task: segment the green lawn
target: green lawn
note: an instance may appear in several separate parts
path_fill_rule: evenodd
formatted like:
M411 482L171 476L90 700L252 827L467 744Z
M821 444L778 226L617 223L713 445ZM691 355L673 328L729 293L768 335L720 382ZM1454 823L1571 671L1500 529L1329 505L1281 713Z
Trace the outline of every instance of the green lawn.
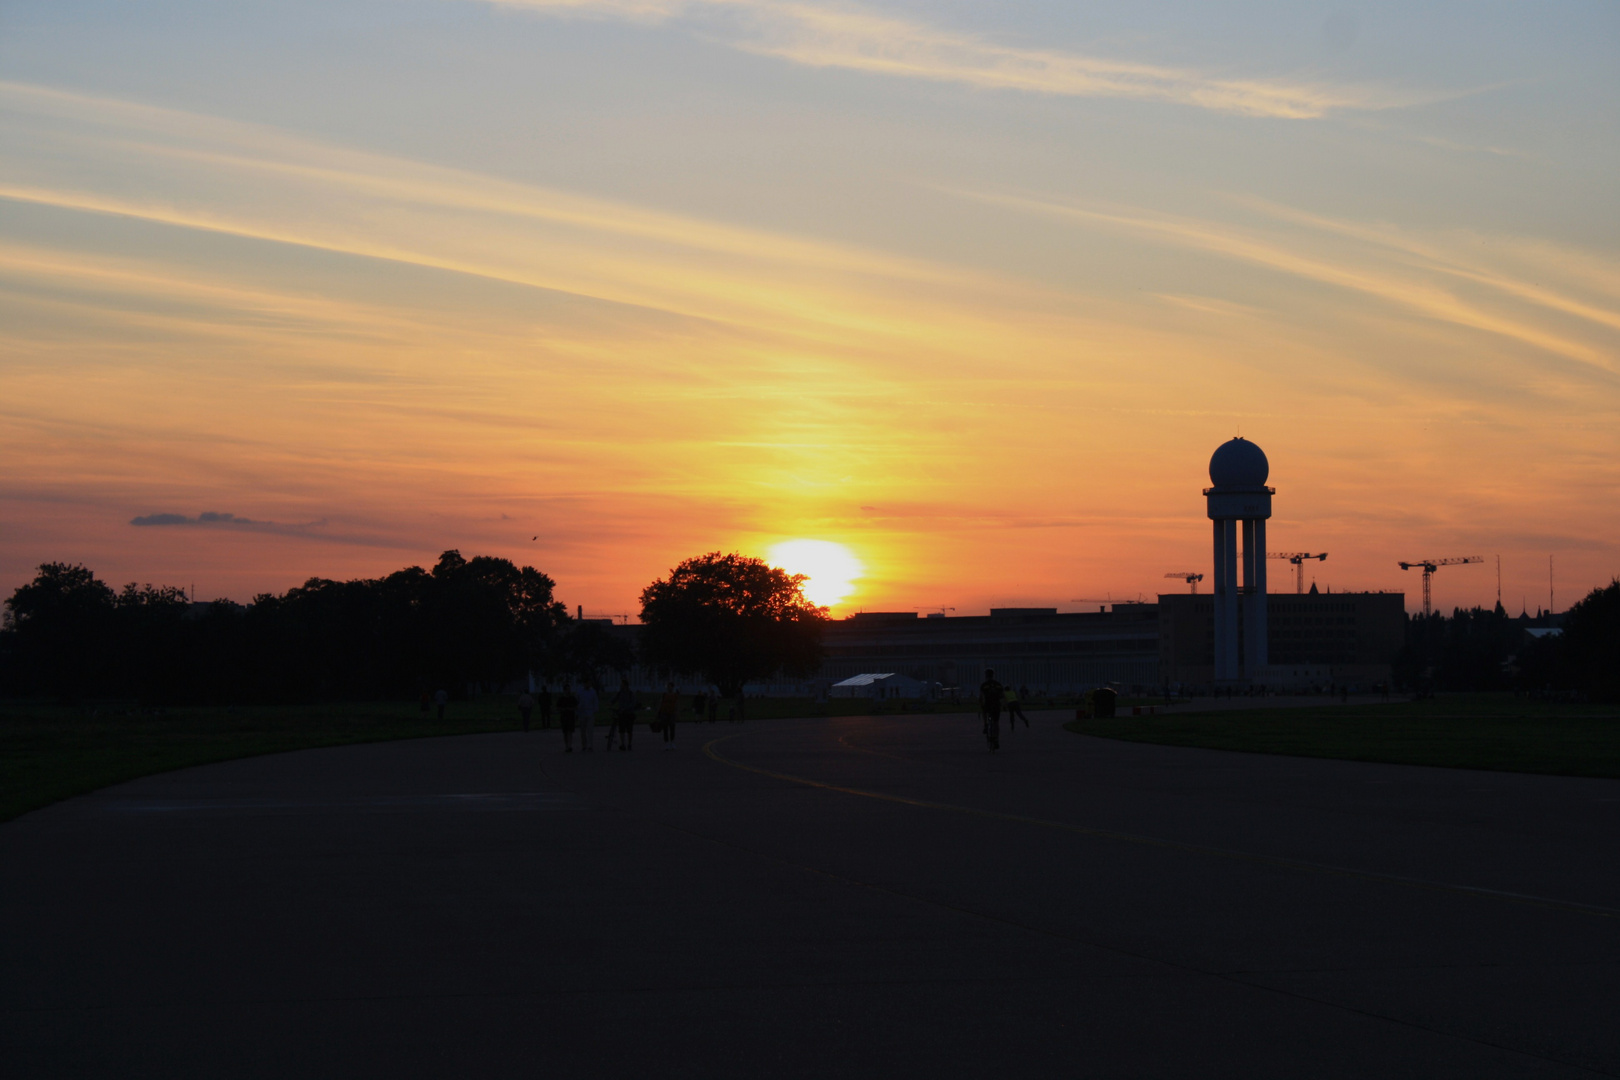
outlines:
M1064 725L1068 730L1105 738L1236 751L1477 769L1599 777L1620 777L1620 706L1551 704L1503 695L1445 695L1425 701L1359 706L1354 704L1081 720Z
M246 756L341 744L512 729L519 725L511 702L494 701L452 704L443 723L420 712L416 703L224 708L175 708L156 714L122 707L78 708L0 703L0 822L63 798L153 773Z
M0 822L58 800L145 775L201 764L282 751L374 741L511 730L520 726L514 698L493 695L470 702L451 703L445 722L420 712L416 702L352 703L305 706L195 707L167 709L160 714L121 704L73 707L0 701ZM819 703L790 699L750 699L748 720L904 712L903 704L848 700ZM641 724L650 718L654 695L642 695ZM940 704L919 711L971 710L973 706ZM683 699L682 723L692 722L689 697Z

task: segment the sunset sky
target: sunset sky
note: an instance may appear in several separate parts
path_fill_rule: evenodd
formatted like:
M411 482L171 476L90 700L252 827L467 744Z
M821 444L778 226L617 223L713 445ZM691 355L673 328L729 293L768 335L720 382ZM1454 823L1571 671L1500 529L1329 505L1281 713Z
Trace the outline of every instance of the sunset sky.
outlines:
M1556 557L1559 609L1620 569L1620 4L775 3L764 0L432 0L101 3L4 0L0 17L0 583L6 595L44 560L84 561L107 580L195 585L198 597L246 599L308 578L380 575L455 547L537 565L590 614L634 612L640 588L685 556L718 549L760 555L795 538L845 544L865 572L836 611L1054 605L1184 590L1165 572L1210 570L1202 494L1211 450L1239 432L1267 450L1276 491L1272 547L1331 553L1312 573L1324 587L1420 591L1396 560L1481 554L1487 564L1439 571L1436 606L1494 603L1498 554L1508 608L1546 606L1549 555ZM1287 565L1272 563L1273 590L1293 588Z

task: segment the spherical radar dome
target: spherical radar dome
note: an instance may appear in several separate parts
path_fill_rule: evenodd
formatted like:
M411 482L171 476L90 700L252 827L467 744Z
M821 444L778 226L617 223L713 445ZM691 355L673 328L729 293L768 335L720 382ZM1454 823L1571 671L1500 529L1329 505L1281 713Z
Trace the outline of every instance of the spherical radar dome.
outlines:
M1257 445L1240 437L1236 437L1218 447L1212 456L1209 466L1210 479L1216 488L1254 488L1263 486L1269 475L1269 463L1265 454Z

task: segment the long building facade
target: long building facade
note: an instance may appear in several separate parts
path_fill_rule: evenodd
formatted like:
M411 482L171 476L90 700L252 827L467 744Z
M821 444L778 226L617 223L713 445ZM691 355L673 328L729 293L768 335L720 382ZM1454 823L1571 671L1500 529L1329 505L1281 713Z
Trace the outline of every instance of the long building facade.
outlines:
M943 687L975 692L986 668L993 668L1002 682L1054 693L1066 693L1113 683L1150 687L1161 684L1156 605L1121 604L1106 612L1060 613L1055 609L1025 608L992 609L990 616L920 617L915 612L863 613L830 624L825 637L826 657L818 678L829 683L867 672L893 672Z

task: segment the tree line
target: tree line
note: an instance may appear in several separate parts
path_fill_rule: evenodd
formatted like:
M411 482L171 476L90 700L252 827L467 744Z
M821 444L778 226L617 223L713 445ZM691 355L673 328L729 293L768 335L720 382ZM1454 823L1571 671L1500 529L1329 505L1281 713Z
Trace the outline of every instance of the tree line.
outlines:
M129 584L116 591L83 565L47 562L6 600L0 626L0 693L70 701L97 698L135 700L147 705L397 699L444 689L457 696L471 687L495 688L528 677L604 682L639 665L667 673L701 677L730 698L741 694L744 683L779 673L803 677L819 666L826 611L803 598L803 579L742 555L713 553L687 560L643 591L641 646L597 622L570 618L549 575L495 556L466 557L451 549L430 570L414 565L380 578L339 581L315 577L281 594L261 594L245 605L226 601L194 605L178 587Z
M1409 618L1405 644L1393 663L1396 684L1412 688L1448 691L1519 691L1572 693L1594 700L1620 700L1620 580L1590 593L1562 615L1555 633L1538 637L1528 634L1529 626L1549 621L1510 616L1502 607L1457 609L1449 617L1439 613Z

